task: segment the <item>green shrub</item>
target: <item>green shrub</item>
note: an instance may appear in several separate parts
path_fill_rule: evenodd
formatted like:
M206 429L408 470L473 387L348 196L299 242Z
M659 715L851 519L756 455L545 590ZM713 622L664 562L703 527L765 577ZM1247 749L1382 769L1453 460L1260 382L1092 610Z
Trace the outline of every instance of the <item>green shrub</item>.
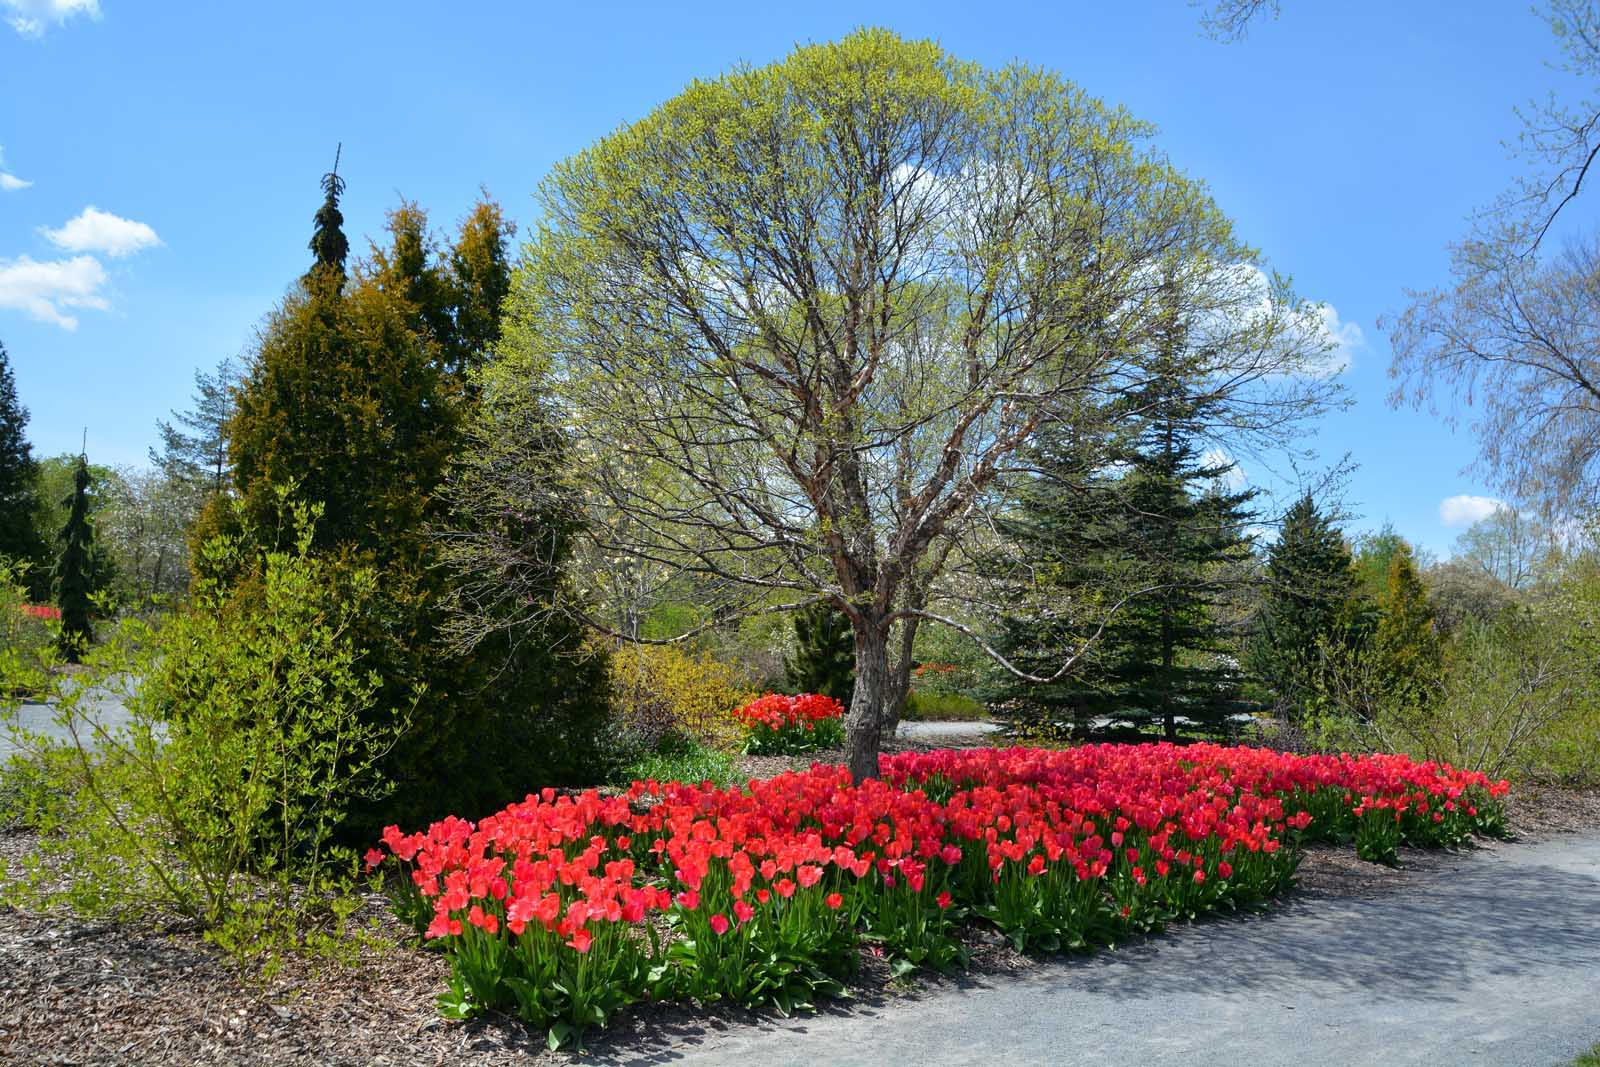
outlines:
M355 639L368 604L376 594L373 571L349 571L334 581L328 563L308 555L313 518L302 507L295 511L301 535L292 549L269 552L253 567L254 577L229 591L202 581L189 608L160 621L128 620L88 658L83 674L59 678L52 694L61 740L24 732L21 747L35 761L24 804L29 821L40 830L38 853L5 891L20 902L118 918L151 913L184 915L235 956L272 958L283 947L313 945L332 919L338 926L353 908L345 894L356 858L332 839L350 804L382 795L388 787L376 768L407 726L408 709L377 709L378 677L361 666L365 651ZM98 700L119 697L129 714L125 725L108 724L95 713ZM213 558L241 552L240 542L219 540L205 546Z
M958 693L943 693L912 689L907 695L901 719L912 721L989 721L990 715L986 707L978 701Z
M55 659L54 651L58 641L58 626L52 618L42 617L30 603L25 580L29 567L27 563L0 556L0 679L6 679L0 686L0 696L10 691L20 694L36 692L46 684L48 671Z

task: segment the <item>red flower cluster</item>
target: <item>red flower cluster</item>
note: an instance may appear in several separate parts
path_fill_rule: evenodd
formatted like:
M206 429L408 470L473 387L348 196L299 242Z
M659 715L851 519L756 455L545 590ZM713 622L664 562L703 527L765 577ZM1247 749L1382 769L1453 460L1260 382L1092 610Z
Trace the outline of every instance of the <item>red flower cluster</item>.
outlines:
M788 695L768 693L736 710L733 717L745 728L747 739L746 750L758 754L786 754L836 746L843 741L842 722L844 707L837 699L821 694Z
M794 728L813 730L819 722L840 719L844 713L844 706L834 698L819 694L788 695L775 693L768 693L736 710L734 714L735 719L748 728L760 726L775 730Z
M19 606L22 613L34 618L56 621L61 619L61 612L59 608L51 605L41 605L25 604Z
M418 923L452 953L458 1006L514 1006L533 1022L594 1021L601 972L611 1007L642 996L724 997L785 1007L808 1003L854 963L857 939L866 935L911 966L950 967L963 959L954 924L970 915L994 923L1020 948L1053 951L1084 947L1212 909L1259 901L1289 886L1303 835L1349 841L1376 858L1391 858L1394 843L1452 844L1498 829L1503 781L1399 756L1299 757L1261 749L1158 745L904 753L882 759L882 779L853 784L844 768L821 765L732 789L637 781L622 797L537 795L474 824L451 818L415 835L388 828L382 843L408 869ZM661 943L647 917L658 913L683 936ZM369 866L388 858L375 848Z

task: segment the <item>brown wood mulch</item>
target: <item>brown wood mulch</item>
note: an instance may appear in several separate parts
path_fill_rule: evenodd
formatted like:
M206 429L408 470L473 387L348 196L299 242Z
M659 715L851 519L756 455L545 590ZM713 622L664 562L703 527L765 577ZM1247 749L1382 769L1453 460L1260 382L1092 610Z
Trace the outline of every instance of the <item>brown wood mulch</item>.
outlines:
M433 1006L448 971L441 955L418 948L375 896L366 910L377 928L355 967L292 958L268 981L237 968L197 934L150 925L98 923L0 908L0 1062L43 1066L257 1064L263 1067L428 1064L471 1066L570 1063L569 1057L546 1052L541 1034L500 1015L463 1024L442 1020ZM622 1015L607 1033L591 1039L591 1053L602 1060L641 1062L703 1040L707 1034L754 1023L759 1015L715 1006L642 1005ZM1449 853L1404 852L1399 871L1361 862L1347 848L1310 847L1300 870L1300 894L1324 898L1362 897L1396 891L1448 862ZM1522 836L1539 837L1600 827L1600 794L1544 787L1513 793L1510 809L1513 828ZM1038 965L1011 951L997 934L974 929L969 934L975 975L1002 974ZM893 982L882 960L867 954L852 990L855 1005L915 994L915 985ZM15 865L34 845L32 834L0 831L0 862ZM811 758L749 757L744 766L752 776L810 764ZM851 1011L851 1001L824 1010Z

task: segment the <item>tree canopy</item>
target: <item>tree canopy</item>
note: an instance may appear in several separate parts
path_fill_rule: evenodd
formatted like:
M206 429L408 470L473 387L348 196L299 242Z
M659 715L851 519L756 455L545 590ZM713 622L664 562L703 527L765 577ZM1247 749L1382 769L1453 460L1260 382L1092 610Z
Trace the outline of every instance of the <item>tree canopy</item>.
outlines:
M490 381L511 396L545 394L574 442L566 472L586 504L579 555L645 561L695 576L713 617L830 602L852 620L858 677L847 725L854 773L871 776L894 674L888 651L893 631L925 622L962 624L932 609L940 577L967 555L957 549L1004 508L1006 464L1054 411L1073 399L1122 393L1138 386L1153 332L1174 306L1195 325L1181 377L1193 389L1255 396L1221 418L1234 433L1269 433L1326 383L1309 376L1325 346L1318 322L1265 274L1206 193L1148 146L1151 128L1051 74L1019 65L989 72L929 43L866 29L835 43L803 47L781 62L704 81L557 167L541 191L544 221L526 248L508 346Z

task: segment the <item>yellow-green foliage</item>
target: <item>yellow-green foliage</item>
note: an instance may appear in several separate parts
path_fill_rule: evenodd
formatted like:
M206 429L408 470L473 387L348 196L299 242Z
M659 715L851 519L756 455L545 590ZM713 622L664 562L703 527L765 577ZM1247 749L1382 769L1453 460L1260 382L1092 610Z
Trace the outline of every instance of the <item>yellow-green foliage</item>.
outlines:
M734 666L713 657L709 652L687 649L679 646L623 644L611 654L611 671L615 711L619 721L650 746L672 731L690 735L713 746L732 747L742 739L731 713L754 695L749 680Z

